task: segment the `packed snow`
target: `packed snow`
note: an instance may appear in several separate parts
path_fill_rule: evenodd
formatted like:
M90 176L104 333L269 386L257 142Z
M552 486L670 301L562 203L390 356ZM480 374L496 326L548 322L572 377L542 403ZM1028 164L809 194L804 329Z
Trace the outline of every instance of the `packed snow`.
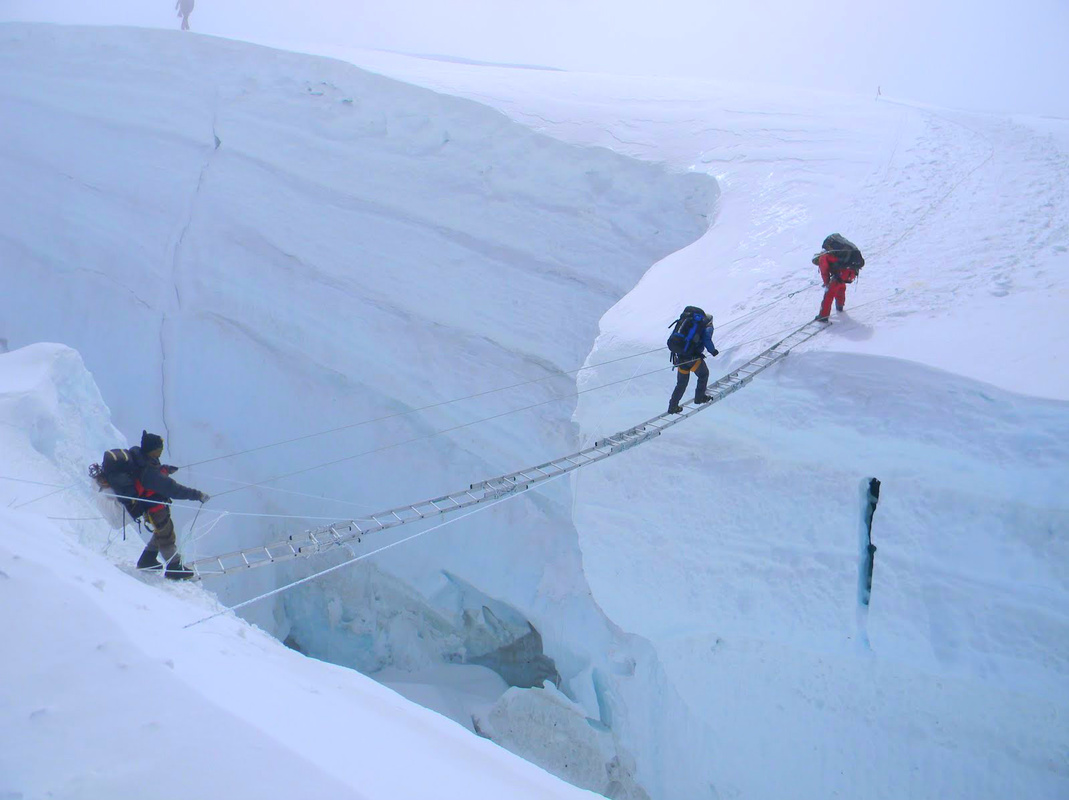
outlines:
M358 796L569 796L577 791L476 736L475 732L577 785L614 797L1062 797L1069 789L1069 606L1065 574L1069 517L1069 375L1062 365L1069 297L1069 135L1065 122L979 115L811 92L456 64L364 51L324 51L351 64L195 36L142 31L2 25L0 104L21 122L0 131L3 191L19 198L0 222L0 265L13 306L1 321L0 402L4 520L0 588L22 611L2 673L0 794L178 796L171 775L201 774L228 792ZM869 262L830 328L743 390L639 449L242 611L275 639L229 616L184 629L218 608L212 594L131 574L140 543L109 529L83 476L86 463L149 427L166 435L169 461L183 464L542 377L544 382L181 471L177 478L215 495L190 533L193 509L176 511L187 556L275 540L325 517L341 519L432 495L564 453L665 410L672 380L663 351L579 373L572 370L663 347L667 324L690 302L717 315L715 378L813 317L820 297L810 257L836 229L860 244ZM883 482L871 534L877 547L870 607L858 606L858 484L871 475ZM228 605L340 561L324 559L203 585ZM432 437L432 433L560 396L563 400ZM338 463L253 489L229 490L330 461ZM325 659L369 673L434 714ZM272 772L273 756L302 759L301 770ZM245 755L263 766L254 777L232 771ZM73 753L57 770L56 741Z

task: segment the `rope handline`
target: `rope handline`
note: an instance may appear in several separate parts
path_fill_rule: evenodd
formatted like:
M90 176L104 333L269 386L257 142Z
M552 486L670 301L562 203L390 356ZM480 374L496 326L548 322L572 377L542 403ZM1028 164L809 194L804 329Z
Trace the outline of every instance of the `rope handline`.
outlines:
M797 326L793 326L776 331L761 335L752 339L735 344L725 348L724 352L733 351L750 344L768 339L777 337L795 330Z
M279 446L361 426L404 416L446 405L540 382L554 378L604 366L633 358L649 355L664 349L663 347L650 350L564 372L554 373L543 377L440 402L350 424L327 430L320 431L231 453L181 465L177 468L185 469ZM40 485L56 487L54 491L15 506L16 509L26 505L38 502L59 493L77 487L78 483L64 485L41 483ZM7 478L9 480L20 481L23 479ZM29 483L33 481L22 481ZM249 484L255 486L260 484Z
M335 517L321 517L299 514L272 514L248 512L226 511L201 507L207 513L262 517L271 517L295 519L332 519ZM267 490L290 494L362 508L369 508L369 504L364 504L276 487L261 487ZM54 487L60 492L74 488L80 484L62 485L5 476L0 476L0 480L6 480L30 484ZM120 495L109 492L100 492L106 496L119 500L127 500L148 502L150 498ZM243 487L253 485L246 482L215 476L202 476L210 479L239 484ZM47 516L48 519L59 520L72 520L83 521L104 519L104 517L79 518ZM182 507L192 507L170 501L155 500L152 504ZM13 507L18 508L28 503ZM356 519L366 519L357 516ZM36 501L32 500L26 502L31 503Z
M253 517L291 519L305 519L334 520L337 516L317 516L302 514L277 514L257 512L245 512L206 508L201 504L197 506L188 505L174 501L168 501L151 497L143 497L120 495L109 492L100 492L106 496L118 500L129 500L141 502L150 505L160 505L184 508L197 508L198 513L202 510L207 513L214 514ZM353 517L358 520L366 520L371 518Z
M370 504L357 502L316 494L277 487L264 486L260 489L274 492L288 494L329 502L371 510ZM212 481L220 481L238 485L243 487L251 485L246 481L215 475L208 475L200 472L198 477Z
M631 378L624 384L614 398L610 402L618 401L627 390L631 382L637 375L640 366L636 366ZM607 406L603 406L598 415L598 418L588 427L592 428L596 428L605 415ZM598 437L592 433L588 441L588 445Z
M586 389L580 390L572 394L557 397L521 408L504 412L500 414L467 423L420 437L417 437L353 455L325 464L311 467L297 472L271 478L255 483L225 479L229 482L240 484L237 488L218 493L212 496L217 497L247 488L261 487L271 490L284 492L321 499L332 499L275 487L262 487L264 483L327 466L409 443L428 439L438 435L521 411L543 405L558 399L565 399L615 385L624 384L623 391L634 379L648 376L675 367L666 367L639 375L636 370L630 377ZM241 512L207 508L202 504L197 507L197 516L202 510L212 514L268 518L326 520L332 520L336 518L302 514L275 514L251 512ZM777 336L794 329L793 327L770 333L731 346L731 350L759 341ZM145 498L121 495L105 492L104 494L115 499L148 502ZM187 506L170 501L157 501L152 504L183 507ZM334 502L363 507L363 505L335 499ZM368 521L370 517L353 517L357 520ZM616 359L602 364L614 363L622 359Z
M428 434L393 443L300 470L250 483L239 481L232 481L242 484L235 488L216 493L212 497L218 497L245 489L261 487L268 483L379 452L407 444L426 440L440 435L512 414L528 410L560 400L573 398L583 394L623 383L629 383L635 379L649 376L676 367L668 366L640 374L632 374L629 378L617 380L564 395L556 396L543 401L475 420ZM239 516L317 519L333 519L333 517L318 517L311 515L285 515L259 514L251 512L227 512ZM15 506L16 509L74 487L79 484L71 484L46 495ZM104 493L118 500L126 500L147 502L146 498L120 495L108 492ZM157 501L152 504L173 506L178 505L172 501ZM614 359L595 366L601 366L618 362L626 359ZM661 352L665 348L657 348L641 355L647 355L654 352ZM224 513L213 509L204 509L211 513ZM362 504L348 503L356 506Z
M335 432L404 416L446 405L540 382L561 376L574 374L631 359L649 355L664 351L663 346L653 349L563 372L555 373L543 377L440 402L354 423L328 430L313 433L199 461L180 465L180 468L189 468L320 436ZM815 285L812 283L721 324L721 331L765 309L773 306ZM53 491L14 506L15 509L35 503L76 487L81 484L73 483L63 486L41 482L40 485L55 487ZM32 483L34 482L15 478L4 478L8 480ZM248 485L260 486L262 482Z
M736 318L725 323L719 328L723 329L747 318L772 307L785 300L789 299L802 292L819 285L817 281L813 281L808 284L781 297L775 300L757 307Z
M658 347L649 350L594 364L584 366L577 369L553 374L495 389L488 390L470 395L440 402L354 423L328 430L313 433L236 452L182 465L179 467L186 469L197 466L312 438L327 434L404 416L458 402L541 382L553 378L598 368L631 359L662 352L666 348ZM811 283L721 324L720 329L723 330L798 294L816 285L816 283ZM55 487L53 491L13 506L15 510L77 487L81 483L73 483L63 486L41 482L40 485ZM320 467L310 467L310 468L257 482L245 484L237 489L227 490L216 495L227 494L245 488L259 487L267 483L315 469ZM523 411L559 399L577 396L586 391L592 391L603 387L595 387L573 394L559 396L538 404L514 410ZM319 466L327 466L378 451L372 450ZM430 436L407 440L383 449L411 442L419 441ZM503 415L496 415L475 422L495 419ZM5 479L30 483L34 482L15 478ZM335 500L335 502L357 505L349 501ZM644 377L652 373L645 373L634 377ZM449 432L457 428L451 428L439 433ZM751 343L760 339L755 339L741 344ZM286 491L273 486L275 491ZM611 386L615 383L609 383L602 386ZM138 500L144 498L128 498ZM732 345L737 347L742 345Z
M679 413L664 412L644 422L595 442L592 447L508 474L473 483L468 487L437 497L378 512L372 518L372 524L364 526L352 520L335 522L270 544L258 545L233 552L210 556L187 564L198 577L222 575L238 570L270 565L291 559L315 555L339 545L351 551L349 542L382 531L492 502L512 493L530 488L631 449L660 435L666 430L728 397L751 382L757 375L782 360L795 348L828 328L812 319L794 330L785 338L760 353L710 386L710 403L704 404L686 402Z
M522 494L534 487L535 481L539 485L550 482L563 475L568 474L570 470L583 465L582 462L575 462L571 457L557 460L568 461L572 466L563 468L557 475L548 475L541 467L535 467L530 470L516 473L519 477L532 482L531 484L504 490L508 493L467 513L449 519L438 525L412 535L359 556L355 556L351 559L327 570L312 575L237 605L232 608L223 610L206 618L183 627L188 627L227 612L280 593L290 588L315 579L315 578L341 568L356 561L365 559L373 555L419 537L434 530L440 529L446 525L497 504L517 494ZM821 325L814 328L815 322L808 322L801 327L796 329L792 334L769 350L748 362L729 376L719 380L718 384L725 380L734 381L734 384L728 385L718 397L720 399L745 385L758 373L785 356L790 350L813 336L821 330ZM669 427L679 420L672 421L663 426L654 426L656 430L646 430L652 424L666 415L662 415L655 419L627 431L617 434L615 438L610 437L609 441L611 445L608 455L612 455L618 450L623 450L648 439L660 433L665 427ZM523 409L514 409L479 420L475 420L441 431L417 438L424 439L443 433L467 427L485 421L498 418L528 408L534 408L561 398L559 397L537 403L531 404ZM624 384L624 389L636 377L637 369L629 378L613 381L569 394L563 397L571 397L611 386ZM804 337L796 341L772 360L768 361L767 353L771 353L775 348L785 344L793 338L804 333ZM214 524L200 536L193 535L197 519L195 517L193 525L189 530L189 538L188 543L192 544L211 531L215 526ZM670 366L644 373L642 377L649 376L676 367ZM329 530L333 534L335 543L344 543L345 539L339 539L333 525ZM520 479L513 476L505 476L500 480L504 483L511 480L514 485ZM447 508L443 509L434 501L427 501L440 513L450 510ZM464 492L477 503L491 499L485 496L481 498L473 497L470 493ZM311 538L315 545L318 553L321 542L313 534ZM393 515L398 521L400 525L412 520L406 520L394 513ZM269 549L264 548L270 561L274 562L275 558ZM381 450L400 445L406 442L399 442L375 450ZM421 517L425 515L413 505L412 510ZM373 517L373 521L379 523L379 530L387 527L377 519ZM331 463L349 460L357 456L350 456L345 458L338 459ZM540 473L544 478L533 478L528 473ZM226 568L222 561L223 556L219 556L219 565L225 572ZM293 551L293 555L303 555L299 545L297 550ZM290 474L297 474L297 472L306 472L318 467L313 467L308 469L297 471ZM242 556L246 567L251 566L242 552ZM882 298L876 298L863 305L875 302ZM554 466L548 462L543 467L549 467ZM344 546L352 553L352 548L348 545ZM250 516L267 516L269 515L250 514ZM475 484L471 484L473 491L477 488ZM759 361L763 358L767 359L763 364ZM489 487L491 482L486 482L484 486ZM276 480L286 476L280 476L271 480ZM772 336L777 334L768 334L765 336ZM606 446L604 442L598 446ZM496 488L495 493L502 490ZM382 512L387 515L392 512ZM753 372L746 372L749 368ZM113 495L108 496L119 497L124 497ZM359 534L360 528L356 526ZM745 342L735 346L741 346ZM895 290L896 294L900 290ZM680 420L685 418L680 416ZM141 500L144 498L135 498ZM165 503L169 505L174 503ZM767 338L763 336L759 338Z
M4 476L0 476L0 480L4 480L29 484L55 488L60 489L64 489L68 487L58 484L26 479Z
M187 629L225 614L286 591L367 558L413 540L490 508L529 491L535 487L528 487L514 492L459 516L452 517L441 523L384 546L360 555L309 576L297 580L283 586L214 613L206 617L184 625L182 629ZM561 476L556 476L538 485L544 485Z
M566 371L559 372L509 385L479 392L369 419L266 444L182 465L179 468L188 468L234 457L358 427L401 417L455 403L546 381L551 379L595 369L635 358L638 358L664 351L664 346ZM811 283L722 324L720 328L726 328L762 310L789 298L817 284Z
M645 377L672 369L677 369L672 364L640 375L618 380L559 396L525 406L457 425L421 436L411 438L354 454L330 461L280 475L241 487L220 492L212 497L217 497L312 471L408 444L423 441L455 431L562 400L573 398L583 394L627 382L637 378ZM663 351L664 347L657 350Z
M57 488L47 494L37 497L14 506L12 507L16 510L30 504L35 503L71 489L77 487L79 483L74 483Z
M349 424L255 447L183 465L182 468L194 467L304 440L358 427L401 417L455 403L517 388L623 361L649 355L665 348L654 349L583 367L565 372L559 372L533 379L460 397L442 401Z
M196 536L186 535L187 544L194 545L202 539L211 534L214 530L229 514L229 512L223 512L213 520L208 522L200 534Z
M428 434L385 445L328 462L252 483L233 481L242 484L236 488L214 494L213 499L245 489L260 487L269 482L297 475L411 443L422 441L444 434L540 406L562 399L568 399L590 392L622 384L627 385L637 378L647 377L677 367L669 366L621 379L556 397L520 408L508 410L495 415L475 420ZM203 508L209 513L254 517L331 520L336 518L299 514L291 515L228 511L208 508ZM732 345L730 350L796 330L792 327L766 334L756 338ZM118 499L145 501L145 498L134 497L104 493ZM186 507L172 501L157 503L164 505L176 505ZM355 520L370 521L371 517L354 517Z

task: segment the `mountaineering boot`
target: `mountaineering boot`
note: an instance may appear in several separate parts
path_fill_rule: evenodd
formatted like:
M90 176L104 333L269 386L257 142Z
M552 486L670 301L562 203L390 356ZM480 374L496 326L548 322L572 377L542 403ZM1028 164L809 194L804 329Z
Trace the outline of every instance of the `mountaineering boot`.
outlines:
M844 303L841 303L837 302L836 305L836 310L841 313L844 309Z
M672 414L677 414L682 413L683 410L681 406L677 405L670 405L667 413Z
M699 395L695 397L694 402L699 405L711 402L712 397L708 395Z
M165 573L165 577L172 580L186 580L195 577L194 572L183 565L178 555L175 555L167 565Z
M162 565L157 560L159 552L147 546L143 551L137 563L137 569L142 570L157 570L162 569Z
M826 323L830 321L828 315L819 315L815 317L815 321Z

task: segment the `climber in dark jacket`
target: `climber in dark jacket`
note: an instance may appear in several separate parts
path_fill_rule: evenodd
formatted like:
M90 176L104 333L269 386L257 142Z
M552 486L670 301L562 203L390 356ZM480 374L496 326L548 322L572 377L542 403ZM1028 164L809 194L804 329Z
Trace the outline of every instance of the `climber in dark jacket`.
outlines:
M172 579L192 578L194 574L183 565L177 553L175 531L168 504L172 500L193 500L203 503L209 501L209 495L201 491L181 485L169 475L177 469L160 463L164 445L163 437L143 431L140 447L130 448L129 453L134 463L134 490L139 502L146 510L146 521L153 533L152 539L142 553L137 564L139 569L159 569L158 555L162 554L166 565L165 576Z
M706 350L711 357L716 357L719 353L713 342L713 318L711 314L706 314L695 324L700 328L689 338L686 351L672 355L672 363L677 367L677 383L670 399L668 413L677 414L682 412L680 402L689 382L691 373L698 375L694 402L699 405L712 401L706 391L710 373L704 359Z

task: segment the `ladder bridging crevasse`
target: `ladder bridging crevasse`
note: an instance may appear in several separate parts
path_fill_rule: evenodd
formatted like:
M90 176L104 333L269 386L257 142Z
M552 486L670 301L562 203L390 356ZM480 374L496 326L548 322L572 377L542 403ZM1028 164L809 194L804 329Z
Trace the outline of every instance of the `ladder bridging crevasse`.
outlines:
M660 435L663 431L696 414L746 385L759 373L781 360L793 349L824 329L824 323L810 321L707 388L713 402L702 405L686 402L681 413L674 415L664 413L638 425L596 441L592 447L526 469L473 484L469 488L424 501L379 512L360 519L334 523L293 535L284 541L191 561L187 565L199 578L217 576L324 552L360 540L365 535L405 525L496 500L513 492L525 490L539 483L615 455Z

